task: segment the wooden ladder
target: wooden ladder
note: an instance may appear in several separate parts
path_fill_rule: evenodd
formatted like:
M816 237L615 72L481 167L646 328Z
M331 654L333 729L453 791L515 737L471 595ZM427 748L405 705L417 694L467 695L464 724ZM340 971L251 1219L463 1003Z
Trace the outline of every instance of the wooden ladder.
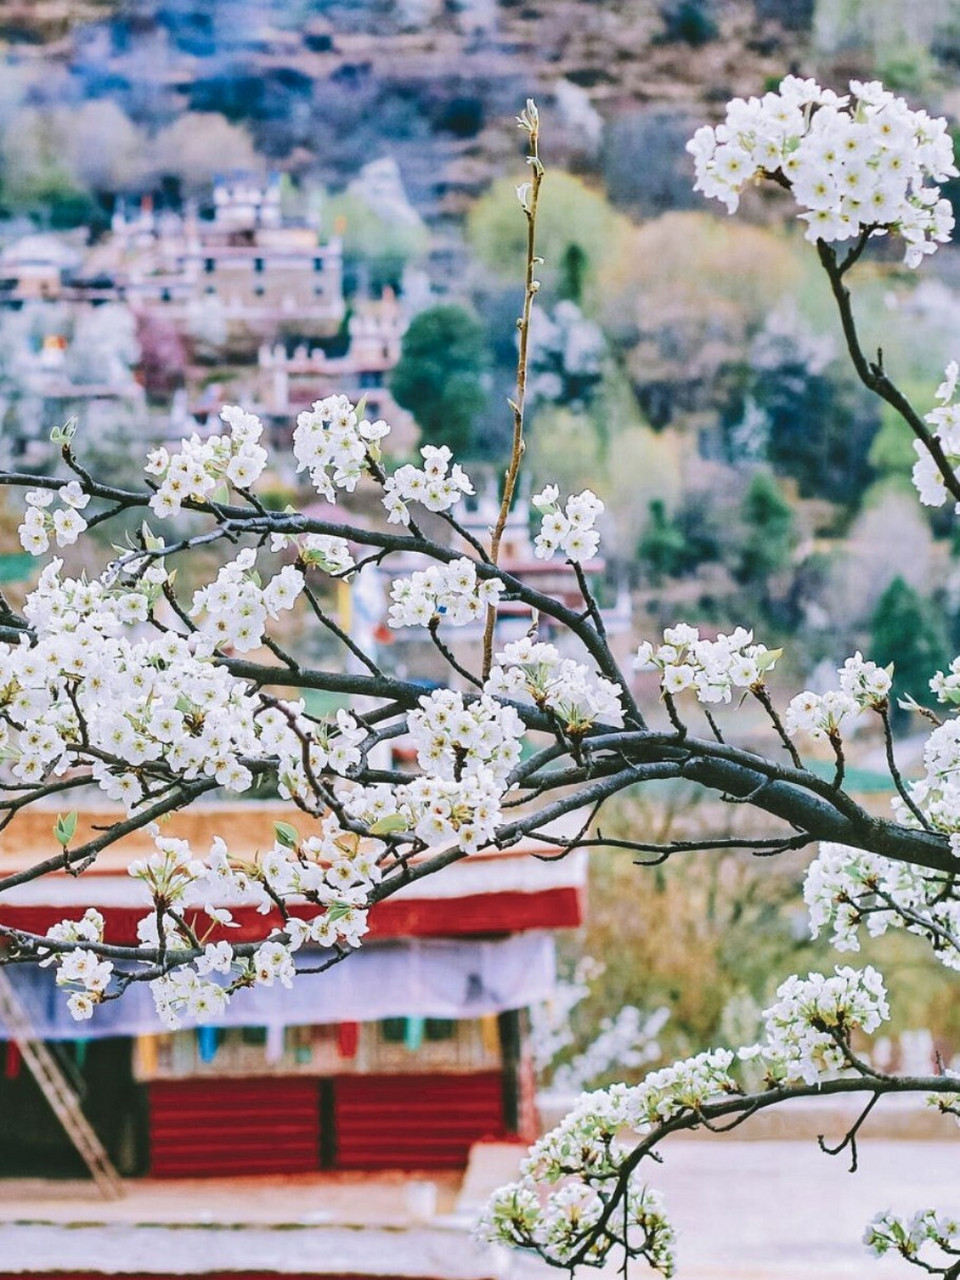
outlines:
M78 1097L45 1042L36 1036L27 1013L4 970L0 966L0 1018L41 1090L82 1158L102 1195L108 1199L121 1198L124 1193L123 1183L100 1140L82 1111Z

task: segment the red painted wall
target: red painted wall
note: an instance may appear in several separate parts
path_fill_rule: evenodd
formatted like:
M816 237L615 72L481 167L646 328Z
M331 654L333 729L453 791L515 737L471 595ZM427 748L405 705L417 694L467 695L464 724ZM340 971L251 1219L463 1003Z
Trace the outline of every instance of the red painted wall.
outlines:
M558 887L535 892L511 892L479 894L457 899L391 899L378 904L371 910L369 939L406 937L497 936L534 929L576 928L584 918L584 892L576 887ZM44 933L65 917L74 918L83 913L78 910L56 906L3 904L0 917L5 925L29 932ZM254 907L239 906L232 909L237 929L212 931L210 938L227 937L233 942L262 938L269 927L283 927L279 912L260 915ZM103 907L107 940L119 944L136 942L136 925L144 913L142 908ZM308 904L294 906L291 913L306 919L315 916L322 909ZM94 880L90 897L96 897Z
M248 1174L309 1172L320 1168L320 1081L315 1078L274 1077L243 1080L156 1081L148 1086L150 1121L150 1171L153 1177L227 1176ZM492 1071L461 1075L363 1075L339 1077L333 1081L334 1168L354 1170L464 1168L471 1145L478 1140L505 1137L501 1073Z
M274 1077L249 1079L158 1081L149 1084L150 1173L157 1177L219 1176L271 1173L296 1173L317 1170L320 1162L320 1116L317 1080L313 1078Z
M338 1077L334 1082L334 1107L337 1168L349 1169L465 1167L470 1146L479 1139L504 1137L502 1075L497 1071L465 1075L431 1076L398 1075Z

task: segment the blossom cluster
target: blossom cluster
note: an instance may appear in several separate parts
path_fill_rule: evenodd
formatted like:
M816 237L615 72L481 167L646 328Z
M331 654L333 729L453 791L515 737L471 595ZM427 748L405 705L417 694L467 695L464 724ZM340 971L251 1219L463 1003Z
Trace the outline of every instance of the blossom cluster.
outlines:
M116 590L102 580L60 579L61 564L57 559L46 565L23 610L36 632L35 644L0 645L0 742L16 779L32 784L84 762L105 795L132 808L145 796L152 775L167 768L188 779L206 776L235 791L248 787L251 773L238 760L257 751L252 716L254 702L244 684L210 661L211 646L207 636L185 637L171 633L133 641L124 633L126 627L147 618L149 594L166 575L161 564L148 569L135 590Z
M383 504L388 513L388 522L408 524L410 519L408 503L418 501L428 510L435 512L447 511L466 495L472 495L475 491L469 477L458 463L451 464L452 455L449 447L425 445L419 450L424 460L422 468L406 463L387 479L384 487Z
M92 1017L95 1007L102 999L108 988L113 966L109 961L102 961L94 951L83 947L77 947L64 953L41 949L41 967L59 963L56 979L57 985L77 988L68 997L68 1010L78 1022ZM103 941L104 920L100 912L93 908L88 908L80 920L65 920L51 926L46 933L49 940L63 943L99 943Z
M343 799L348 816L364 823L373 834L411 834L428 846L440 848L454 844L465 853L475 852L489 842L495 833L501 817L502 787L489 769L481 768L457 781L430 776L422 776L394 787L378 784L359 788Z
M644 1138L684 1116L698 1117L710 1106L745 1094L732 1070L737 1060L761 1059L768 1082L785 1085L801 1081L813 1086L826 1076L857 1067L849 1055L853 1032L872 1033L890 1015L881 976L870 966L861 972L839 967L832 976L812 973L804 980L794 976L778 988L777 1001L764 1012L765 1036L761 1043L742 1049L737 1056L727 1048L707 1051L649 1073L637 1086L617 1085L581 1096L571 1113L535 1144L521 1166L519 1180L496 1191L485 1212L481 1226L485 1238L535 1248L551 1261L562 1263L570 1258L588 1239L595 1196L621 1174L630 1150L618 1137L626 1129ZM601 1258L617 1242L605 1233L595 1242ZM567 1205L584 1206L578 1214L564 1213Z
M346 539L335 535L313 534L294 535L275 532L271 534L270 547L273 552L283 551L292 545L297 549L297 562L305 568L318 567L333 576L345 576L356 565Z
M960 656L952 660L948 673L938 671L929 682L930 688L940 702L953 706L960 706Z
M341 797L348 815L364 824L373 835L411 833L430 847L455 844L465 852L474 852L491 839L501 818L501 803L505 779L519 757L523 725L515 709L484 696L465 706L462 694L442 689L420 698L420 709L409 716L408 727L417 749L420 767L430 772L395 787L382 784L345 789Z
M655 669L660 671L662 689L672 696L690 688L700 701L707 703L730 702L734 689L746 689L763 684L765 673L774 667L782 652L753 642L753 632L739 627L729 635L719 634L715 640L702 639L697 628L685 623L664 630L664 643L656 647L648 640L640 644L634 660L634 669Z
M541 559L551 559L559 549L571 562L582 562L595 557L599 548L600 536L594 526L597 519L604 511L604 503L589 489L568 498L562 511L558 503L559 489L557 485L548 485L532 499L533 506L542 514L541 525L535 540L535 556Z
M307 943L328 948L339 943L358 947L367 928L366 905L371 888L381 879L377 858L383 847L377 840L365 840L353 832L341 830L336 819L328 814L319 835L280 841L259 857L252 875L263 885L271 900L301 898L321 906L325 912L308 921L291 918L285 922L284 931L289 935L291 951ZM269 975L257 980L270 984Z
M478 579L474 562L464 556L445 565L432 565L407 577L396 578L392 585L388 622L391 627L426 627L439 620L457 627L482 619L488 606L496 606L504 585L498 578Z
M216 500L218 491L227 483L241 490L247 489L259 479L267 459L267 452L259 443L263 429L260 419L236 406L223 406L219 417L231 427L229 434L214 434L202 439L198 434L181 440L180 450L171 454L164 446L149 452L145 472L160 482L150 500L150 507L158 518L166 518L177 514L187 501L203 503Z
M306 717L303 700L268 706L256 712L256 724L261 750L276 756L279 791L283 798L297 797L309 802L317 800L315 783L326 772L343 777L349 775L362 761L360 746L367 736L367 731L359 725L354 717L342 708L338 710L332 723L327 720L317 721Z
M467 773L487 768L496 780L502 783L519 760L524 727L517 710L484 694L466 704L462 694L448 689L439 689L419 699L419 709L408 716L407 728L417 750L418 763L425 772L445 780L458 781Z
M862 925L871 937L880 936L892 927L900 927L931 940L935 956L948 968L960 970L960 903L940 878L913 866L845 846L823 842L818 857L809 867L804 881L804 899L809 911L811 933L815 938L826 927L832 928L831 945L842 951L859 951L859 930Z
M934 395L939 404L925 416L925 421L930 424L933 436L937 439L951 469L955 474L960 465L960 404L955 399L960 366L957 361L951 361L946 368L944 378ZM924 505L940 507L946 502L948 494L940 468L923 442L914 440L914 449L918 456L912 471L913 482Z
M564 1263L584 1244L590 1228L595 1196L617 1175L629 1150L617 1136L626 1128L642 1135L665 1121L740 1091L729 1071L735 1056L728 1050L708 1051L650 1074L637 1086L613 1085L608 1089L582 1095L574 1108L558 1126L539 1140L521 1165L519 1180L498 1190L488 1204L479 1227L484 1238L535 1248L552 1262ZM628 1187L627 1216L630 1224L640 1227L645 1205L656 1217L655 1230L647 1238L649 1262L666 1276L673 1273L673 1232L663 1214L660 1196L632 1179ZM619 1208L602 1235L595 1240L590 1258L598 1263L618 1244L622 1245L623 1212Z
M892 680L892 666L885 668L863 658L858 650L838 671L839 688L820 694L807 690L792 698L784 717L784 724L788 734L806 733L815 739L833 738L838 734L842 723L867 709L880 710L886 706Z
M57 986L79 986L83 990L73 991L68 998L68 1009L75 1020L84 1020L91 1017L96 1003L101 1001L108 988L114 968L112 961L101 960L92 949L77 948L66 952L61 957L56 976Z
M699 128L687 146L695 160L697 190L724 203L730 213L736 210L743 187L757 179L771 176L789 189L807 226L806 239L831 243L855 239L864 232L895 232L906 242L906 265L914 267L950 237L954 221L951 206L936 185L958 175L946 120L913 109L876 82L850 81L850 94L840 96L811 80L788 75L775 93L730 101L723 124Z
M653 1128L688 1111L697 1111L710 1102L739 1093L739 1087L729 1072L736 1058L730 1050L721 1049L704 1052L649 1073L639 1085L629 1086L620 1084L582 1095L570 1113L556 1127L537 1141L521 1166L521 1179L531 1186L538 1183L553 1184L567 1177L601 1178L616 1172L623 1149L616 1144L617 1134L626 1129L645 1135Z
M793 975L778 987L776 1002L763 1012L766 1034L764 1043L740 1051L743 1058L760 1057L768 1079L777 1083L788 1083L800 1080L812 1085L827 1075L843 1071L852 1065L850 1039L853 1032L873 1033L890 1015L883 979L871 965L860 971L847 966L837 966L833 977L811 972L805 980Z
M924 775L920 778L912 780L907 784L910 798L931 825L948 836L953 853L960 858L960 790L956 782L960 765L960 720L952 717L933 730L924 745L923 754ZM917 825L915 815L898 795L891 803L898 820L908 825Z
M960 1248L960 1221L927 1208L906 1219L888 1210L878 1213L867 1226L863 1241L875 1256L882 1256L892 1251L898 1253L908 1261L916 1263L927 1273L946 1276L953 1270Z
M189 616L200 619L201 632L211 637L217 646L229 645L242 653L260 646L269 617L275 619L280 611L292 609L304 585L304 575L292 565L285 566L263 588L256 570L256 552L251 548L244 548L234 559L221 568L214 582L197 590L193 597Z
M582 734L597 721L619 723L622 715L620 686L572 659L562 658L555 645L526 638L509 644L495 655L495 662L485 686L486 691L500 697L533 701L535 705L556 715L568 733L574 735Z
M663 1194L633 1181L626 1188L623 1207L591 1241L590 1234L602 1216L606 1203L598 1190L589 1184L570 1181L542 1196L530 1185L521 1181L500 1189L489 1201L475 1229L478 1240L534 1249L554 1265L564 1266L582 1252L586 1265L601 1266L618 1245L631 1257L643 1257L654 1271L668 1278L675 1273L675 1231L665 1214Z
M34 555L41 555L49 549L51 535L59 548L74 544L87 527L87 523L79 513L89 504L89 495L85 494L77 480L71 480L56 491L63 506L53 507L54 493L49 489L28 490L25 495L26 511L18 532L22 548Z
M389 523L409 524L409 502L417 501L430 511L446 511L475 489L461 466L453 462L449 447L425 445L421 448L422 468L407 463L387 478L379 468L381 454L380 443L391 429L382 419L374 422L359 417L360 409L342 395L334 395L314 403L311 409L300 414L293 435L293 449L300 471L308 469L314 488L330 502L335 502L338 487L352 493L363 474L373 475L383 483L382 501Z
M231 858L223 841L216 837L205 860L195 856L187 840L161 835L156 827L150 827L155 851L129 865L129 874L143 885L152 905L136 926L138 939L143 946L194 951L199 919L227 929L233 924L232 913L222 904L240 904L266 914L278 904L312 904L317 913L308 918L288 914L282 927L255 948L236 948L225 939L203 942L201 953L149 983L156 1007L165 1025L176 1028L184 1015L199 1022L214 1020L226 1007L234 986L290 984L295 974L294 954L302 945L359 947L367 928L367 904L370 890L381 879L377 859L381 844L341 829L333 816L326 817L319 833L301 838L294 828L280 826L275 844L247 864ZM106 990L115 966L82 946L50 957L47 962L57 962L57 985L83 987L68 1002L71 1014L78 1019L89 1017ZM81 921L64 921L47 931L50 941L102 941L103 919L89 911ZM227 982L216 981L212 974L226 975Z
M165 777L206 778L233 791L245 791L252 783L251 762L260 758L277 770L283 794L316 798L314 781L324 770L343 775L360 761L358 745L367 734L347 712L338 713L335 725L307 718L302 701L273 704L213 659L222 638L247 648L269 614L290 606L302 585L302 574L289 566L261 588L251 574L254 553L246 549L194 598L195 609L205 610L200 632L185 636L169 631L133 639L126 632L148 618L151 604L168 575L161 561L149 565L132 586L116 586L111 575L91 581L61 577L61 561L47 563L23 610L36 633L36 643L0 644L0 749L15 780L33 785L83 763L105 795L134 810Z
M358 418L358 410L344 395L334 395L314 402L310 410L300 413L293 434L293 451L298 464L297 471L308 470L315 489L330 502L336 502L336 487L352 493L361 477L380 457L380 441L389 433L390 427L382 420L374 422Z

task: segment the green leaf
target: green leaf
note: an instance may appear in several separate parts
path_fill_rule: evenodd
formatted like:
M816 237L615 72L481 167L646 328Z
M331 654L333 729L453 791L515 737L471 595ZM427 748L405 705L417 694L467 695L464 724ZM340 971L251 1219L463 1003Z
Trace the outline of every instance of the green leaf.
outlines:
M275 836L278 843L282 846L289 849L296 849L300 842L300 836L296 828L289 824L281 822L274 822L274 828Z
M368 828L368 834L375 836L396 834L407 830L409 825L407 819L399 814L383 816Z
M51 442L63 445L69 444L76 432L78 421L77 417L72 417L63 425L52 428L50 435Z
M151 551L157 550L164 545L163 539L152 532L146 521L142 521L141 532L144 544L147 549Z
M340 903L334 903L327 909L327 918L334 922L344 918L352 909L348 904Z
M905 695L897 699L897 704L900 709L922 713L925 709L910 695ZM960 702L960 696L956 692L950 693L940 695L940 700L953 704Z
M72 811L66 815L58 814L55 825L54 832L56 840L65 849L75 833L78 815L76 811Z
M765 653L758 656L756 660L758 670L762 672L766 671L772 668L782 655L783 649L779 648L774 650L769 650Z

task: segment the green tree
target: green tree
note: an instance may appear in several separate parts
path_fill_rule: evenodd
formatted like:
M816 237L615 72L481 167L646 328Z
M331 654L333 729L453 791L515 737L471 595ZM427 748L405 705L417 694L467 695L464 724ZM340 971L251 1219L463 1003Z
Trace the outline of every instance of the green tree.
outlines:
M769 576L783 569L788 565L795 537L793 510L773 476L766 471L757 471L751 479L740 507L740 514L744 527L734 571L735 577L742 583L765 584Z
M646 575L653 584L659 585L664 577L675 577L682 573L686 565L686 542L682 532L668 514L662 499L652 499L649 504L649 519L638 545L638 555Z
M549 178L549 199L542 202L538 216L538 253L543 259L537 274L551 295L572 299L590 313L602 298L599 278L606 272L614 271L628 254L631 226L627 219L610 205L603 193L592 189L571 174L551 171ZM470 211L467 228L468 243L474 256L497 280L515 280L522 271L526 242L525 221L518 213L513 179L498 179Z
M468 311L457 305L443 305L428 309L414 318L403 339L400 361L393 372L390 387L398 402L412 412L426 439L435 444L447 444L457 457L469 456L474 450L474 422L488 400L484 376L490 362L484 326Z
M907 715L897 705L897 697L909 695L922 702L928 690L928 682L934 671L945 669L950 659L945 623L942 614L930 600L924 598L901 577L896 576L879 599L871 624L871 659L882 665L895 664L891 715L902 723Z
M321 206L324 226L338 230L342 234L345 276L348 292L354 292L362 283L378 294L385 287L400 288L406 264L423 259L427 251L430 237L421 223L404 222L381 215L354 193L342 192L325 200Z

